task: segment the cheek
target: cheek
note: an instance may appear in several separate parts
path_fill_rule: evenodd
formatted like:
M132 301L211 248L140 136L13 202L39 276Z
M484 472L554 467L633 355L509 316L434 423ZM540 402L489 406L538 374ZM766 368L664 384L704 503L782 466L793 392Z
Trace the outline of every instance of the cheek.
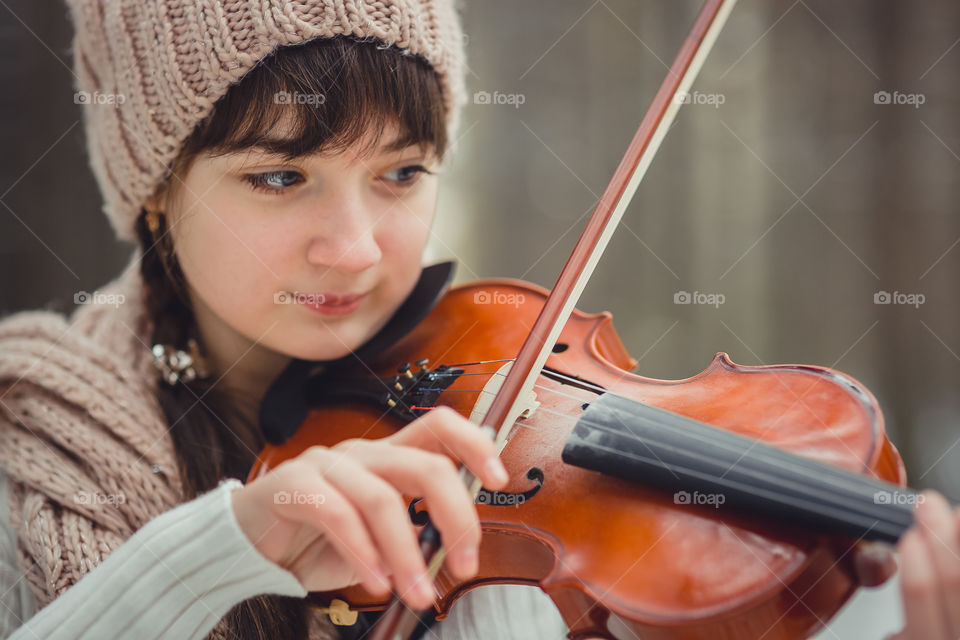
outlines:
M383 255L383 261L400 265L412 262L419 263L423 248L429 235L429 229L407 216L401 223L381 226L376 232L376 241Z
M377 233L376 239L384 257L384 262L389 263L389 269L384 269L386 276L391 270L396 277L396 285L400 287L412 287L411 281L415 281L419 274L422 262L423 250L429 238L435 207L435 189L405 206L398 205L389 216L388 223L380 226Z
M181 223L175 242L179 259L188 283L215 313L242 332L256 331L264 318L274 308L273 293L282 268L279 263L281 242L274 242L275 235L262 225L245 221L241 215L227 216L222 210L214 209L217 213L206 211L185 217ZM226 226L229 219L230 229Z
M412 198L392 205L386 218L387 224L382 225L378 234L378 242L383 250L409 256L413 254L419 256L428 239L435 214L438 191L436 182L427 185Z

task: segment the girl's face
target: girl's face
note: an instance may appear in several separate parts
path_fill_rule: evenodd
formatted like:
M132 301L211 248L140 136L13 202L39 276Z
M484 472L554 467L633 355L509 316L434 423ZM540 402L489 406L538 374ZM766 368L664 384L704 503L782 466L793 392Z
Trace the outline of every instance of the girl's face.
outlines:
M230 366L247 351L268 349L286 356L322 360L341 357L375 335L414 287L421 269L421 259L436 207L437 178L422 171L433 169L434 159L415 146L399 151L384 151L396 137L396 127L387 127L376 150L359 156L357 146L336 155L312 155L287 164L261 150L216 157L200 155L176 189L169 213L174 247L189 287L202 336L221 366Z

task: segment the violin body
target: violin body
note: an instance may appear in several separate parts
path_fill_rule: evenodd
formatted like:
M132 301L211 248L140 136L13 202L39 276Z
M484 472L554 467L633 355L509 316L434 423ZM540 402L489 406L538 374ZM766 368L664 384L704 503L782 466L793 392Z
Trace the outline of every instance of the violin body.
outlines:
M816 632L857 589L850 537L811 531L777 519L758 518L709 500L705 502L564 463L563 449L585 407L597 399L597 388L854 473L904 487L906 478L901 458L884 433L882 416L872 395L854 380L830 369L804 365L740 366L719 352L703 372L684 380L654 380L629 372L635 365L615 331L610 313L587 314L574 310L548 360L526 414L512 427L501 457L512 481L502 492L481 491L476 504L483 531L478 576L464 584L442 569L437 577L437 616L442 619L457 599L472 588L499 583L538 585L552 598L570 630L569 638L720 639L764 638L768 640L804 638ZM418 400L447 405L465 415L482 416L503 364L490 361L514 359L549 294L538 286L511 279L489 279L451 288L411 333L352 373L360 378L397 376L397 366L426 358L431 364L488 362L455 370L441 389L420 386ZM314 445L331 446L347 438L388 436L410 421L384 406L358 401L335 402L335 394L310 411L309 417L284 445L266 447L249 475L253 479ZM320 604L340 597L355 610L380 610L387 605L356 585L337 593L310 594ZM402 404L414 396L397 393L393 400ZM429 410L421 403L413 412Z

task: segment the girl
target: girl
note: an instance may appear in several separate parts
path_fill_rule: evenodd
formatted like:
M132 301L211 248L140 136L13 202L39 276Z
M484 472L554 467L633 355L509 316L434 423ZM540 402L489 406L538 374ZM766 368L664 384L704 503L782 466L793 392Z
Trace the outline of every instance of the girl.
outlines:
M81 0L69 4L76 30L74 55L92 165L105 196L105 210L120 237L140 244L125 273L103 290L83 295L71 321L31 312L8 319L0 330L3 409L0 464L9 478L9 514L1 517L10 541L4 556L5 636L17 627L16 638L54 637L275 638L336 637L328 618L301 600L307 591L333 589L358 581L377 594L394 588L409 604L427 608L434 598L400 492L425 496L450 552L448 564L457 576L474 574L480 531L472 502L453 464L461 461L493 488L506 482L492 442L472 423L448 410L438 410L389 439L313 449L243 489L241 484L264 441L257 425L257 407L268 385L293 357L323 361L349 355L382 329L418 281L437 196L436 170L449 148L463 94L462 36L450 1L293 3L135 2L110 3ZM537 592L488 602L502 614L485 627L493 633L526 637L565 630L555 609L540 618L508 615L515 604L530 612ZM469 609L440 633L477 637Z
M400 494L423 495L448 549L447 567L462 579L475 574L480 533L474 507L455 470L462 462L494 490L507 482L492 443L475 425L449 410L437 409L389 438L314 448L245 486L241 483L264 442L256 417L266 389L294 358L326 362L349 356L386 328L417 282L436 203L438 169L453 144L463 94L461 33L451 0L268 2L70 0L78 97L83 106L92 167L105 197L104 209L119 237L139 244L125 272L102 290L77 296L81 305L69 320L44 312L19 313L0 324L0 466L4 470L0 522L8 530L3 566L4 634L16 638L328 638L363 634L363 623L338 630L302 600L308 591L336 589L357 582L378 595L394 588L410 606L427 607L434 597ZM908 638L955 638L960 622L953 576L958 574L956 518L936 495L903 545ZM535 588L490 587L472 592L428 632L432 638L561 638L567 629L549 600Z

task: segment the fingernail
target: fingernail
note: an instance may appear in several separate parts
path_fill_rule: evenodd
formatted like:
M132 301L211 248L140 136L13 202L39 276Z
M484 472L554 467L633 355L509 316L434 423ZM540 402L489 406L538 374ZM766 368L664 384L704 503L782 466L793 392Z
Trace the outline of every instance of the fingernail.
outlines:
M415 585L415 590L420 598L433 601L435 595L435 591L432 585L429 575L423 572L417 579Z
M476 574L478 569L478 556L477 549L473 547L468 547L463 549L459 552L457 561L462 571L462 573L472 575Z
M488 460L485 466L485 470L487 474L493 476L499 483L503 484L509 481L509 476L501 460L497 457Z

